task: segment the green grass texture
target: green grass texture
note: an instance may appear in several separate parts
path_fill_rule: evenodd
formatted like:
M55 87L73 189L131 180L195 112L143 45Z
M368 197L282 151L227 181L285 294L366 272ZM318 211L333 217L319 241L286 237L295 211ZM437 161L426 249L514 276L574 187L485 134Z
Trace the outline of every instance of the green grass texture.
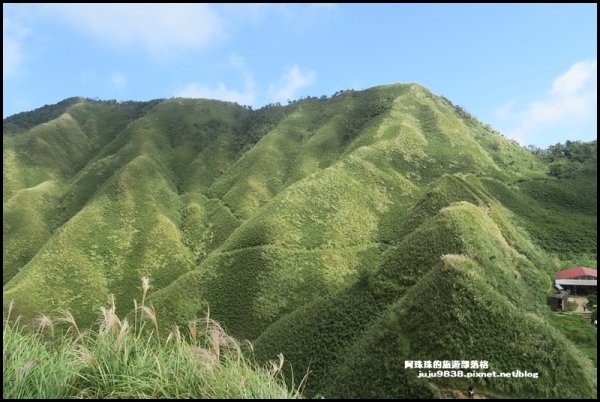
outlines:
M330 97L301 99L285 106L269 105L257 110L227 102L177 98L140 102L119 102L75 98L3 119L3 310L17 316L24 335L35 328L36 317L68 310L83 329L96 325L98 309L113 300L130 319L135 316L140 277L151 277L153 290L148 299L163 323L156 336L167 338L171 329L210 314L233 337L254 340L257 360L267 362L282 353L291 365L281 369L288 381L307 372L306 396L366 398L443 397L445 390L466 388L465 379L418 379L414 371L404 369L403 360L486 359L495 371L525 370L541 372L541 379L476 379L479 393L493 397L591 397L596 389L590 356L596 345L581 340L550 312L547 302L555 272L567 261L596 261L597 205L596 176L589 174L557 178L550 175L550 163L501 135L446 99L415 83L386 85L359 91L347 90Z

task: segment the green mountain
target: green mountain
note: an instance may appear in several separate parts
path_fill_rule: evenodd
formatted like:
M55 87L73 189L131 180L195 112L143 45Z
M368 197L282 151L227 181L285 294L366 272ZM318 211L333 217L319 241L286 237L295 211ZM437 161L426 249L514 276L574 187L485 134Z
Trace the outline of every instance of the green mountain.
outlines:
M597 194L595 167L578 170L561 162L560 175L551 176L557 161L547 161L497 133L445 99L416 84L397 84L360 91L346 91L329 98L306 98L285 106L271 105L258 110L220 101L177 99L122 103L76 98L3 119L3 282L4 310L12 299L15 311L27 319L67 307L80 322L91 324L97 317L96 311L113 297L121 310L133 309L133 298L140 293L140 276L150 276L154 288L149 300L162 320L182 325L209 312L233 336L255 340L255 357L267 361L283 351L297 381L310 370L305 392L330 397L442 397L441 389L462 389L472 382L490 395L542 397L591 397L597 393L594 366L562 333L550 325L546 299L561 257L580 255L596 258ZM418 370L405 369L404 360L487 360L491 371L538 371L540 378L417 378Z

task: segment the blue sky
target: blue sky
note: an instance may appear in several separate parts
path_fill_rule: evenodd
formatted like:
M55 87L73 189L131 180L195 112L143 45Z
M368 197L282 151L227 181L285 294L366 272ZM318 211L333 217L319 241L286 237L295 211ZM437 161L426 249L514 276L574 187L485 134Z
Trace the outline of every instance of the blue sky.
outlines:
M362 89L383 84L417 82L442 95L521 144L543 147L570 139L595 140L597 128L597 4L496 5L434 4L289 4L147 5L3 4L3 117L75 96L123 100L146 100L176 96L216 98L258 107L271 102L281 102L305 96L330 95L341 89Z

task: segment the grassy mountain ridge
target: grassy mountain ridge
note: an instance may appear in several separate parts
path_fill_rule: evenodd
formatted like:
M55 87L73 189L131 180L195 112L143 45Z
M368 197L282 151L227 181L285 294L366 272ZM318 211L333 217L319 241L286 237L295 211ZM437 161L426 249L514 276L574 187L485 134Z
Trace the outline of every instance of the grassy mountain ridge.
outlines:
M312 98L255 110L220 101L181 99L118 103L72 98L59 104L3 120L4 302L15 300L14 310L28 318L60 308L69 308L82 324L93 323L95 310L113 296L121 309L132 309L141 276L150 276L155 289L149 299L163 320L182 325L207 311L235 336L256 340L257 357L268 361L282 351L297 373L311 369L307 392L342 397L439 396L435 386L447 382L418 379L400 364L411 352L436 359L454 353L466 356L468 350L455 343L434 357L418 327L404 325L399 318L414 311L416 323L424 324L435 314L475 318L478 313L515 321L525 333L548 333L548 353L535 359L567 358L576 362L569 373L552 366L554 382L567 386L566 377L575 374L582 378L577 395L586 397L594 388L583 358L561 334L548 330L545 301L557 263L554 255L596 254L596 177L549 178L549 164L418 84L398 84L347 92L325 99ZM460 328L441 326L446 333L488 353L489 360L504 370L517 363L518 348L530 350L537 337L514 343L506 355L473 337L490 337L491 323L484 321L481 334L461 333ZM548 381L512 388L508 382L481 382L483 386L504 395L557 396ZM478 300L461 308L458 290L436 289L435 279L448 274L447 284L500 306L494 309ZM364 373L379 385L375 392L360 388L354 376ZM415 300L421 293L431 310L421 311ZM382 358L389 370L385 375L377 364ZM392 339L389 330L412 339ZM447 292L449 299L426 296ZM376 346L384 338L388 349Z

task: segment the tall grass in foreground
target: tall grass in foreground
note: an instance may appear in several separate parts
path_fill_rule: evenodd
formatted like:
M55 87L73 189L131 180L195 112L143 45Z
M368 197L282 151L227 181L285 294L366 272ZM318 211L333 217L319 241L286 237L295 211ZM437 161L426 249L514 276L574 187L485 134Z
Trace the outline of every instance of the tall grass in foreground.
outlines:
M251 347L250 343L242 344L226 334L217 322L208 317L189 322L183 334L180 328L174 327L166 339L160 339L158 332L159 323L153 308L144 304L146 293L149 287L147 278L143 278L143 303L136 307L133 325L117 316L114 302L110 308L101 307L102 315L96 329L81 330L68 311L61 311L59 317L40 316L34 331L24 331L19 325L19 318L11 322L11 306L4 320L3 337L3 398L300 398L298 388L290 389L285 385L281 372L284 361L282 354L278 362L271 362L269 367L259 367L250 361L241 351Z

